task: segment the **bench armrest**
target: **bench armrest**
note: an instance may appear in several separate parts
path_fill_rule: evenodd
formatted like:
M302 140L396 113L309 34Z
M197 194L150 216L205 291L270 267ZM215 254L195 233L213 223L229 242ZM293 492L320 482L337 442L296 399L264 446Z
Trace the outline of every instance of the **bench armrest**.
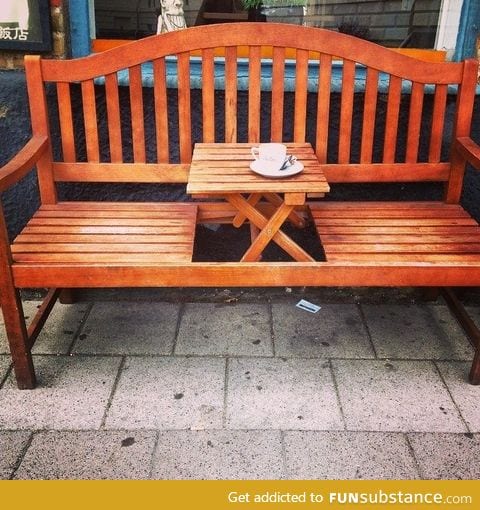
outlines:
M48 138L45 136L33 136L26 144L10 161L0 168L0 192L2 192L17 182L23 177L32 169L48 148L49 144Z
M475 168L480 171L480 147L475 141L468 137L461 137L456 139L454 147L458 154Z

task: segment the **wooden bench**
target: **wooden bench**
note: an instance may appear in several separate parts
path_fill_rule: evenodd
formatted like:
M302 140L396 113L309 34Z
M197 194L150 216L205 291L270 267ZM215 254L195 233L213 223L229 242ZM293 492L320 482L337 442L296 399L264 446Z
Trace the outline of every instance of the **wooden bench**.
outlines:
M416 286L437 289L480 285L480 230L476 221L459 205L466 162L480 168L480 148L469 138L478 67L474 59L459 63L426 63L350 36L319 29L287 25L241 23L205 26L143 39L106 52L71 61L54 61L28 55L25 62L33 135L24 148L0 170L0 192L7 190L36 166L42 206L10 245L3 213L0 217L0 297L18 388L33 388L36 382L30 349L62 289L106 287L235 286ZM313 219L325 256L311 261L193 262L196 225L203 223L232 223L236 210L222 200L147 202L67 201L58 199L58 183L160 183L184 186L187 182L194 143L248 142L254 144L260 141L309 142L333 191L338 184L442 183L444 198L403 201L402 191L396 200L335 201L314 197L295 213ZM450 289L444 295L474 342L475 358L469 378L474 383L480 383L479 334ZM18 290L26 288L50 288L35 320L26 328ZM153 87L149 96L142 87L142 66L145 62L151 69ZM271 91L264 94L261 75L264 57L271 72ZM248 87L238 76L240 67L247 65ZM338 116L331 108L335 97L340 97ZM216 91L216 81L224 77L224 91ZM191 89L195 80L201 80L201 92ZM155 126L146 126L147 116ZM168 89L174 79L177 87Z

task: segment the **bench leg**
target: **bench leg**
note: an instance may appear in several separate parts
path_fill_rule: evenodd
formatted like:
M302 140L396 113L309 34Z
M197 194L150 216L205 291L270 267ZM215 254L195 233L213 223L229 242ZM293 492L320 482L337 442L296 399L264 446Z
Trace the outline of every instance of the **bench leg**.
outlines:
M475 351L474 357L469 376L470 383L476 385L480 384L480 331L452 290L447 288L442 289L442 294L451 312L454 316L467 335Z
M480 349L478 348L477 348L472 365L469 375L469 380L472 385L479 385L480 383Z
M31 345L25 322L22 303L20 297L19 291L15 286L11 269L12 261L3 209L0 202L0 304L3 314L5 328L13 363L17 384L19 389L33 389L36 385L36 380L31 352Z
M426 287L422 288L422 297L423 301L428 302L432 302L437 301L441 294L441 288L437 287Z
M2 290L2 308L4 319L5 328L12 358L14 371L17 383L18 389L33 389L36 385L36 380L28 335L24 317L23 308L18 291L15 289L7 294L4 287Z
M62 304L72 304L76 303L77 299L77 295L76 294L75 289L62 289L60 293L59 302Z

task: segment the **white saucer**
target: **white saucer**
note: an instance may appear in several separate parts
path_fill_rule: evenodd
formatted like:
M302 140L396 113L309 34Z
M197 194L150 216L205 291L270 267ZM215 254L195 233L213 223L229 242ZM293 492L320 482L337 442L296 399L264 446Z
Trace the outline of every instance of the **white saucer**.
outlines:
M255 160L250 163L250 167L252 171L263 176L271 178L282 178L292 176L301 172L305 168L301 162L297 161L292 165L283 170L276 169L274 170L266 168L264 164L259 160Z

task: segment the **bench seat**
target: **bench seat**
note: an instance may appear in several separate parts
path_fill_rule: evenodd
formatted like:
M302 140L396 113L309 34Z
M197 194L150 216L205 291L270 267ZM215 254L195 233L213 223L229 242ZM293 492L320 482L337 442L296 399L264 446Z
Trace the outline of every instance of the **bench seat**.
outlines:
M478 223L459 205L440 202L325 202L312 204L310 208L318 235L322 244L327 261L416 262L426 263L459 262L478 262L480 251L480 229Z
M55 264L80 265L90 263L116 263L135 264L175 262L191 262L192 258L197 212L197 206L192 203L125 203L70 202L41 206L14 241L11 247L13 261L16 266L24 264Z

